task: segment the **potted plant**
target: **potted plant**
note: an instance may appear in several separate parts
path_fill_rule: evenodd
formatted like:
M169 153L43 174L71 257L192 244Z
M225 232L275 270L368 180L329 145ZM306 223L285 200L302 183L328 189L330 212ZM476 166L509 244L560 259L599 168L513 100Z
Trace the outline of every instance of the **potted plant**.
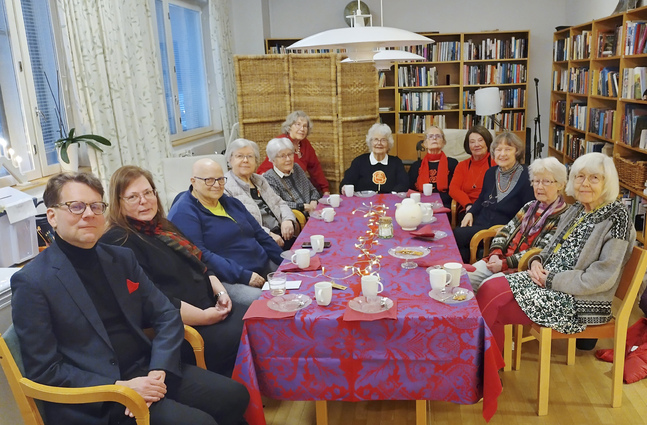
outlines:
M111 146L111 142L104 137L92 134L88 134L76 136L75 134L75 128L71 128L68 135L55 141L55 145L59 152L61 160L67 164L70 164L70 157L68 151L73 145L80 146L81 142L85 143L90 147L101 152L104 152L97 144L108 146Z

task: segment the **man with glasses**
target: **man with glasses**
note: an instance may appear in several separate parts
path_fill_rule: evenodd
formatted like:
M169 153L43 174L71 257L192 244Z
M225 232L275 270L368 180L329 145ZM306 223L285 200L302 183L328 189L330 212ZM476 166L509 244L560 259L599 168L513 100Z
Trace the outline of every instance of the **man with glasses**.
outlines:
M188 191L179 194L169 212L168 217L188 239L202 251L202 260L224 284L232 300L248 305L260 297L263 284L268 273L275 270L282 260L282 250L249 212L240 200L223 194L226 178L219 164L208 158L197 160L193 167L191 185Z
M131 388L141 395L150 406L151 424L191 423L195 424L238 423L246 407L249 397L244 387L226 378L198 368L180 363L180 352L184 331L179 312L146 276L130 249L96 243L104 231L106 203L102 201L104 192L99 180L91 174L58 174L49 180L43 196L49 222L57 233L55 242L20 271L12 276L12 313L14 326L19 339L27 378L43 384L64 387L79 387L118 384ZM99 403L76 405L45 403L47 424L134 424L129 411L118 403ZM150 327L156 332L151 341L141 329Z

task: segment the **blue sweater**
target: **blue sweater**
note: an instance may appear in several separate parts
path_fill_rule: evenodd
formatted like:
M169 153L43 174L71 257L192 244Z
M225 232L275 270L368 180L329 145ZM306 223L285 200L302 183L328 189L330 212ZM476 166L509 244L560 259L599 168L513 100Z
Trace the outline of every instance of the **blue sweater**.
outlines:
M508 223L523 206L528 202L535 199L533 189L530 184L529 175L527 167L523 165L523 170L516 184L502 202L496 202L496 172L499 167L497 166L492 167L486 171L484 178L482 191L470 210L474 218L474 225L488 227L495 225Z
M234 220L226 217L216 216L203 206L191 193L192 187L189 191L179 194L169 212L168 217L178 228L188 238L202 251L202 261L212 269L220 280L230 283L239 283L248 284L253 272L262 273L266 268L270 259L277 264L281 264L281 249L276 243L263 229L240 201L223 194L219 201L227 212Z

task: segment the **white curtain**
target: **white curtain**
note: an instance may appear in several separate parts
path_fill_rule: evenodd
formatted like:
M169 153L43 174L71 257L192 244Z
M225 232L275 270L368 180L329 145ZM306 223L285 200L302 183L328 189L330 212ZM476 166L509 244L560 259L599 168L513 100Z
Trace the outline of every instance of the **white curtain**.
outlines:
M238 121L237 106L236 84L231 37L231 29L229 23L229 0L210 0L209 5L209 20L210 26L209 30L213 52L213 57L214 67L216 74L216 83L218 87L218 99L225 140L228 140L232 125Z
M161 196L165 193L164 182L162 175L161 159L170 156L171 148L162 80L158 56L158 42L154 24L155 14L151 1L114 0L56 0L62 29L65 57L60 66L69 73L67 80L72 101L72 121L77 129L76 134L90 133L99 134L111 140L113 146L104 149L104 153L96 156L98 160L93 166L93 172L100 177L106 187L113 172L123 165L134 164L150 170L154 176ZM92 160L94 150L88 149Z

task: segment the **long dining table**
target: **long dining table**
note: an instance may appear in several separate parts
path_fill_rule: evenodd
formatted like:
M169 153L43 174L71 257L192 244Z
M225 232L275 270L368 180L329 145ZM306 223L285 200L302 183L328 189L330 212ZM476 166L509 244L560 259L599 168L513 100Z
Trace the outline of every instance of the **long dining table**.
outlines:
M396 195L379 194L371 197L342 197L333 222L311 218L293 245L297 248L315 234L322 234L332 246L316 254L324 270L289 272L287 280L302 280L300 287L287 292L314 295L313 285L320 281L332 281L348 288L344 290L334 290L331 305L321 307L314 301L291 317L280 318L256 317L246 319L233 378L247 386L251 398L246 417L251 425L265 425L261 395L280 400L315 400L317 425L327 424L326 401L399 400L416 400L416 424L427 424L426 400L441 400L462 404L474 404L483 399L483 416L488 422L497 410L497 399L502 389L497 372L504 366L502 357L474 298L455 304L447 304L431 298L427 267L452 262L462 262L446 214L434 214L435 220L430 225L436 236L432 239L417 239L400 227L393 218L394 237L389 239L372 238L376 227L369 227L371 212L386 207L385 215L394 217L396 205L402 199ZM394 301L398 314L378 320L365 313L365 320L350 320L346 312L349 301L361 294L360 274L377 271L385 288L380 295ZM431 250L428 255L416 260L420 267L406 270L400 266L403 260L389 255L388 250L397 246L408 247L423 246ZM439 195L423 196L421 202L440 202ZM463 274L459 285L471 291L468 276ZM258 302L265 303L272 297L266 290ZM286 259L278 269L285 270L294 266ZM367 245L367 236L373 241Z

